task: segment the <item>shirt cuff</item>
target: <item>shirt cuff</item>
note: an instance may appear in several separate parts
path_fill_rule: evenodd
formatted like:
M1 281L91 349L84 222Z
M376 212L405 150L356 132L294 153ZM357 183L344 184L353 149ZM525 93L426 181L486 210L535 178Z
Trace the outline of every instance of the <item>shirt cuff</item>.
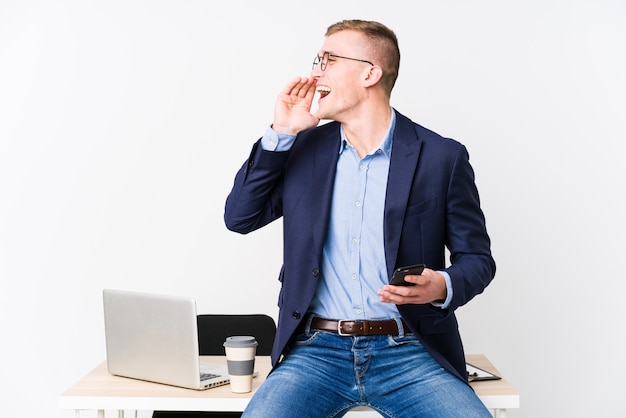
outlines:
M443 275L446 283L447 294L446 299L442 302L444 303L438 302L432 302L431 304L436 307L438 307L442 309L447 309L452 299L453 293L452 285L451 283L451 279L449 275L446 271L438 271L439 273Z
M261 145L263 150L270 151L275 151L280 152L285 151L289 151L295 141L296 135L286 134L280 134L273 130L270 125L266 130L261 140Z

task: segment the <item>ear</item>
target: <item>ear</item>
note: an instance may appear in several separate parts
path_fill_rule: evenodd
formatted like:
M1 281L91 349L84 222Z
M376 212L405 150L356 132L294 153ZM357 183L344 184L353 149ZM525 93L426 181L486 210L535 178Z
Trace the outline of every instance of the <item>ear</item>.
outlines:
M363 82L364 86L369 87L374 85L378 83L382 77L383 72L381 67L377 66L371 66L368 70L364 75Z

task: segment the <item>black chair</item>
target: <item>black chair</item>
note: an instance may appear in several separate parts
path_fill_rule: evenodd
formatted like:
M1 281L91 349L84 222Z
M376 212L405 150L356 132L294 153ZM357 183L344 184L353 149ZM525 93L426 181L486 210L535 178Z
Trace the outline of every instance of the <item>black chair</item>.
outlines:
M257 350L257 355L270 355L276 332L276 325L272 317L262 314L202 314L197 317L198 323L199 355L224 355L223 343L227 337L235 335L251 335L255 337L258 343ZM167 411L154 411L151 418L234 418L241 417L242 412L211 412Z

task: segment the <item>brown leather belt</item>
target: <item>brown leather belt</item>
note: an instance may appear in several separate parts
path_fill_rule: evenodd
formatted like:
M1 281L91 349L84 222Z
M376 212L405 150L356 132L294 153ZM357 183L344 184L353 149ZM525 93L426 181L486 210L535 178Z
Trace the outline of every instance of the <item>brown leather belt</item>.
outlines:
M310 328L320 330L336 333L343 336L356 336L379 335L399 335L398 323L394 320L331 320L318 317L314 317L311 322ZM407 333L410 332L408 328L402 321Z

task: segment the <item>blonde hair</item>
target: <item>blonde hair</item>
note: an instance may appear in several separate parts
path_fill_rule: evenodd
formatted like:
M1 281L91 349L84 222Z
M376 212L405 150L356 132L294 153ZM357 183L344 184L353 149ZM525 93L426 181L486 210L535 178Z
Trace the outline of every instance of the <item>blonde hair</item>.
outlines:
M351 30L363 33L369 40L372 51L376 58L376 64L383 68L382 84L387 90L389 95L395 84L399 73L400 57L400 52L397 38L394 32L386 26L379 22L354 19L352 20L343 20L333 24L328 27L325 35L327 37L335 33L346 30Z

